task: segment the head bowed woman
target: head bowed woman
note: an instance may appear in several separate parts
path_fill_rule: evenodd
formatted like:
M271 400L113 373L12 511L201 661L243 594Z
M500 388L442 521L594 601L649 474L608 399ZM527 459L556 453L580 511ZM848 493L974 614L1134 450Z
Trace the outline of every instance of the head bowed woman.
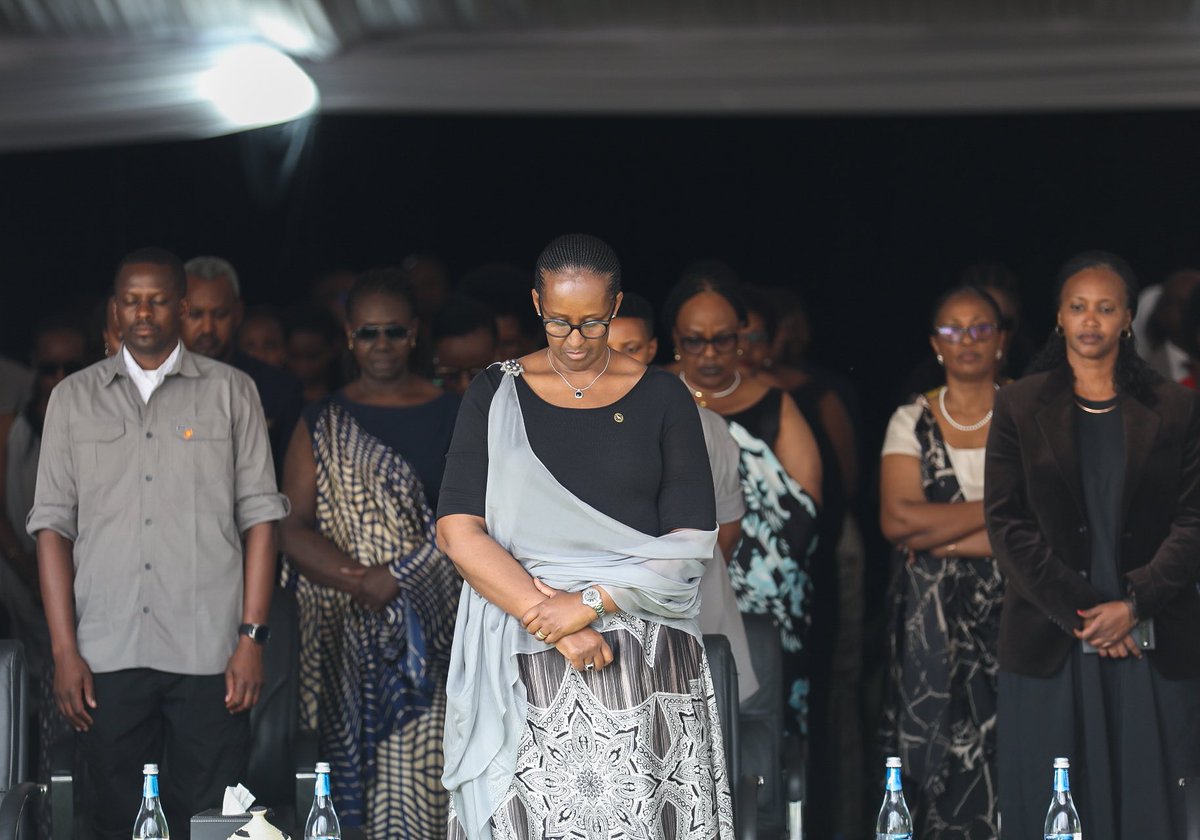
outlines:
M621 302L619 262L609 245L590 235L568 235L550 242L537 261L530 301L545 329L548 348L494 366L479 374L466 393L450 449L438 512L438 541L465 578L449 675L444 781L451 794L450 837L471 839L594 834L732 840L731 808L722 741L708 669L696 621L700 574L713 553L717 529L712 480L698 415L678 379L608 349L606 334ZM661 793L691 779L672 801L676 819L661 821Z
M1135 353L1130 325L1138 290L1136 276L1124 260L1105 252L1086 252L1065 263L1056 283L1056 327L1036 363L1038 372L1002 390L997 397L987 455L985 505L991 541L1008 582L999 640L999 768L1005 827L1014 826L1017 836L1036 833L1045 813L1045 788L1053 756L1071 756L1072 786L1090 837L1176 837L1184 834L1184 801L1176 780L1200 769L1200 685L1200 592L1200 403L1196 394L1155 375Z
M918 837L934 836L941 830L965 838L991 838L998 834L995 743L996 675L995 652L1003 587L986 530L983 506L985 445L991 421L1004 343L1001 312L994 299L983 289L970 285L951 288L936 301L929 326L931 351L944 373L945 384L897 408L889 424L881 459L881 529L895 547L888 627L889 670L881 739L885 752L902 756ZM972 744L969 753L959 748L962 743Z

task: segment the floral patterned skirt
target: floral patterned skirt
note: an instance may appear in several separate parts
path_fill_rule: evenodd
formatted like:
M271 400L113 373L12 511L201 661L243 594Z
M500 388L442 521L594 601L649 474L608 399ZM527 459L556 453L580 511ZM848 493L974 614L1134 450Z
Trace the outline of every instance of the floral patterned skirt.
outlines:
M733 822L725 756L711 675L700 641L683 632L621 614L617 628L604 632L615 658L612 665L595 673L577 673L557 650L520 656L520 673L528 695L527 721L518 748L516 773L505 803L491 819L493 840L541 840L545 838L574 838L578 840L733 840ZM465 840L466 836L452 810L448 829L448 840Z

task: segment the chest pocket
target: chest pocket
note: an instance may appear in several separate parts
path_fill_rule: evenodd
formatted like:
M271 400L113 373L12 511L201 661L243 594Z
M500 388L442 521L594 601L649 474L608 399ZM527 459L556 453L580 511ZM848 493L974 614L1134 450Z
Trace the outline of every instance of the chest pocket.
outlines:
M72 429L73 451L79 488L78 498L81 518L85 517L89 510L99 512L121 507L136 468L130 451L130 439L126 437L125 421L116 417L110 420L95 420Z
M221 415L200 415L193 419L172 421L170 431L170 466L178 471L179 478L191 475L196 507L201 510L220 512L232 509L234 494L233 450L230 444L231 431L229 418Z

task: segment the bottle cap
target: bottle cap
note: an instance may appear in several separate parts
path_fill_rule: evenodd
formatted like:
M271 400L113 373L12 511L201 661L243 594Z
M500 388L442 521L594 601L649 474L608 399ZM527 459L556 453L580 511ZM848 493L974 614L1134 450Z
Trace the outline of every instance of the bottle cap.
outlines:
M1054 769L1069 769L1069 759L1065 757L1055 757L1053 765Z
M157 775L159 771L158 770L158 764L148 764L150 763L144 765L143 770L144 775Z
M888 757L886 760L886 767L890 769L891 768L902 768L902 763L900 757Z
M331 772L329 763L325 762L318 762L315 767L315 772L328 774Z

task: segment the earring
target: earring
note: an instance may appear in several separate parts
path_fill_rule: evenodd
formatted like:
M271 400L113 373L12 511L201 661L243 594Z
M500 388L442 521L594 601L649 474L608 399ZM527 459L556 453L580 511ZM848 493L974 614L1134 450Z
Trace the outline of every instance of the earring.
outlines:
M942 354L937 354L936 357L937 363L940 365L944 365L944 358Z
M348 343L348 349L352 351L354 348L354 343L351 339Z
M1127 327L1126 329L1121 332L1120 337L1124 340L1128 340L1133 337L1132 329Z
M1057 336L1063 336L1064 332L1063 328L1061 324L1056 324L1054 331Z
M736 355L740 357L744 355L744 351L743 348L738 347L736 351Z
M674 354L674 361L678 362L681 361L681 357L680 353L676 351Z
M1002 360L1003 354L1002 350L998 349L995 354L995 359L998 361Z

